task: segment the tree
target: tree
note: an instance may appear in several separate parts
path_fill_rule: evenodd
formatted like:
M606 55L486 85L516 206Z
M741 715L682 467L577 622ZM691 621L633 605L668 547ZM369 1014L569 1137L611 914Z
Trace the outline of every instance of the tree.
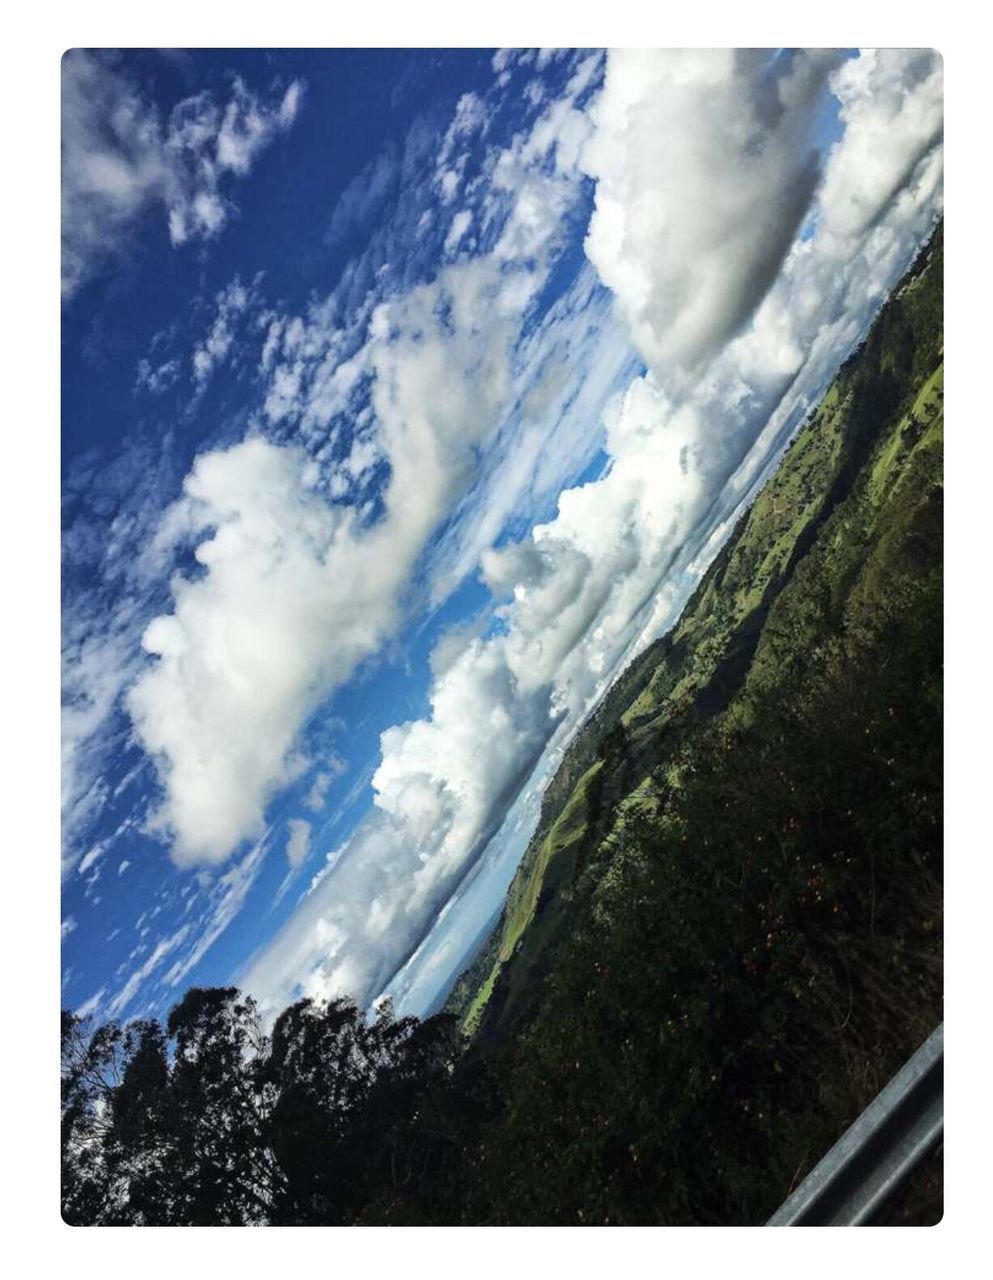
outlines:
M175 1046L169 1088L169 1112L172 1135L172 1189L176 1197L175 1211L181 1221L198 1225L217 1224L233 1225L265 1222L286 1181L271 1147L270 1135L274 1093L266 1078L265 1065L269 1047L254 1000L231 988L208 989L192 988L168 1016L167 1031Z
M445 1131L444 1093L455 1052L452 1019L396 1019L388 1002L370 1019L351 1000L299 1001L283 1012L267 1036L254 1001L232 988L192 989L170 1013L165 1028L152 1019L92 1028L69 1011L62 1018L63 1213L72 1224L203 1225L346 1223L360 1219L370 1204L387 1204L442 1167L454 1144Z

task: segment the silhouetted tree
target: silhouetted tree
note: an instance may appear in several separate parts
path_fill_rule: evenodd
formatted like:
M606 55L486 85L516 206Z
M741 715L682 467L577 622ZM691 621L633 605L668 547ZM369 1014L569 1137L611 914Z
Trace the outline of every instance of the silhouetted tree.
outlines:
M285 1010L267 1036L254 1001L234 989L192 989L170 1013L165 1030L153 1019L95 1028L66 1011L62 1018L63 1213L70 1223L192 1225L343 1223L358 1220L368 1204L392 1204L414 1181L438 1172L454 1143L443 1130L444 1111L431 1096L444 1094L455 1053L452 1019L395 1019L387 1002L370 1019L350 1000L300 1001Z

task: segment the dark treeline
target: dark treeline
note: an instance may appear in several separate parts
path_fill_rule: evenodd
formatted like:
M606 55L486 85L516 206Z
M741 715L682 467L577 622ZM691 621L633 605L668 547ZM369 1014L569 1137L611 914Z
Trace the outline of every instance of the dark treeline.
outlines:
M368 1019L350 1001L298 1002L284 1011L267 1035L252 999L231 988L191 989L171 1012L164 1028L158 1021L111 1022L93 1029L68 1011L62 1015L62 1120L63 1216L69 1224L142 1225L336 1224L358 1222L373 1202L385 1213L394 1200L444 1174L456 1147L451 1119L455 1049L451 1018L395 1019L387 1005Z

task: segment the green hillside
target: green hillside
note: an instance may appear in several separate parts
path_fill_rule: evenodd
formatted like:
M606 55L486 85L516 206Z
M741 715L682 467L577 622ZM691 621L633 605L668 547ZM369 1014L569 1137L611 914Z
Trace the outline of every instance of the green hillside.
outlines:
M796 663L828 628L834 628L870 548L873 533L910 470L916 479L920 459L940 458L942 377L941 350L941 234L912 270L899 295L890 301L861 350L850 359L704 577L673 631L649 647L620 678L571 746L544 799L541 820L510 889L503 914L479 956L454 989L447 1006L470 1037L504 1034L527 1004L576 893L580 872L608 857L632 815L653 814L672 777L670 770L692 726L723 712L745 722L752 697ZM885 572L885 550L875 553L876 573Z
M467 1042L466 1061L490 1079L501 1101L470 1143L471 1176L449 1211L453 1220L480 1222L762 1222L936 1024L941 1016L942 540L942 237L939 229L711 566L672 632L645 651L610 692L563 760L495 931L448 1001Z

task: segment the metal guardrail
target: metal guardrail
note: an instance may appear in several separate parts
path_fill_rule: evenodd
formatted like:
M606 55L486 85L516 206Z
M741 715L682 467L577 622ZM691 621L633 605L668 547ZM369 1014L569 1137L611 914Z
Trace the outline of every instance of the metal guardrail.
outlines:
M943 1027L942 1023L843 1135L768 1222L768 1226L868 1225L920 1161L939 1146L943 1132Z

